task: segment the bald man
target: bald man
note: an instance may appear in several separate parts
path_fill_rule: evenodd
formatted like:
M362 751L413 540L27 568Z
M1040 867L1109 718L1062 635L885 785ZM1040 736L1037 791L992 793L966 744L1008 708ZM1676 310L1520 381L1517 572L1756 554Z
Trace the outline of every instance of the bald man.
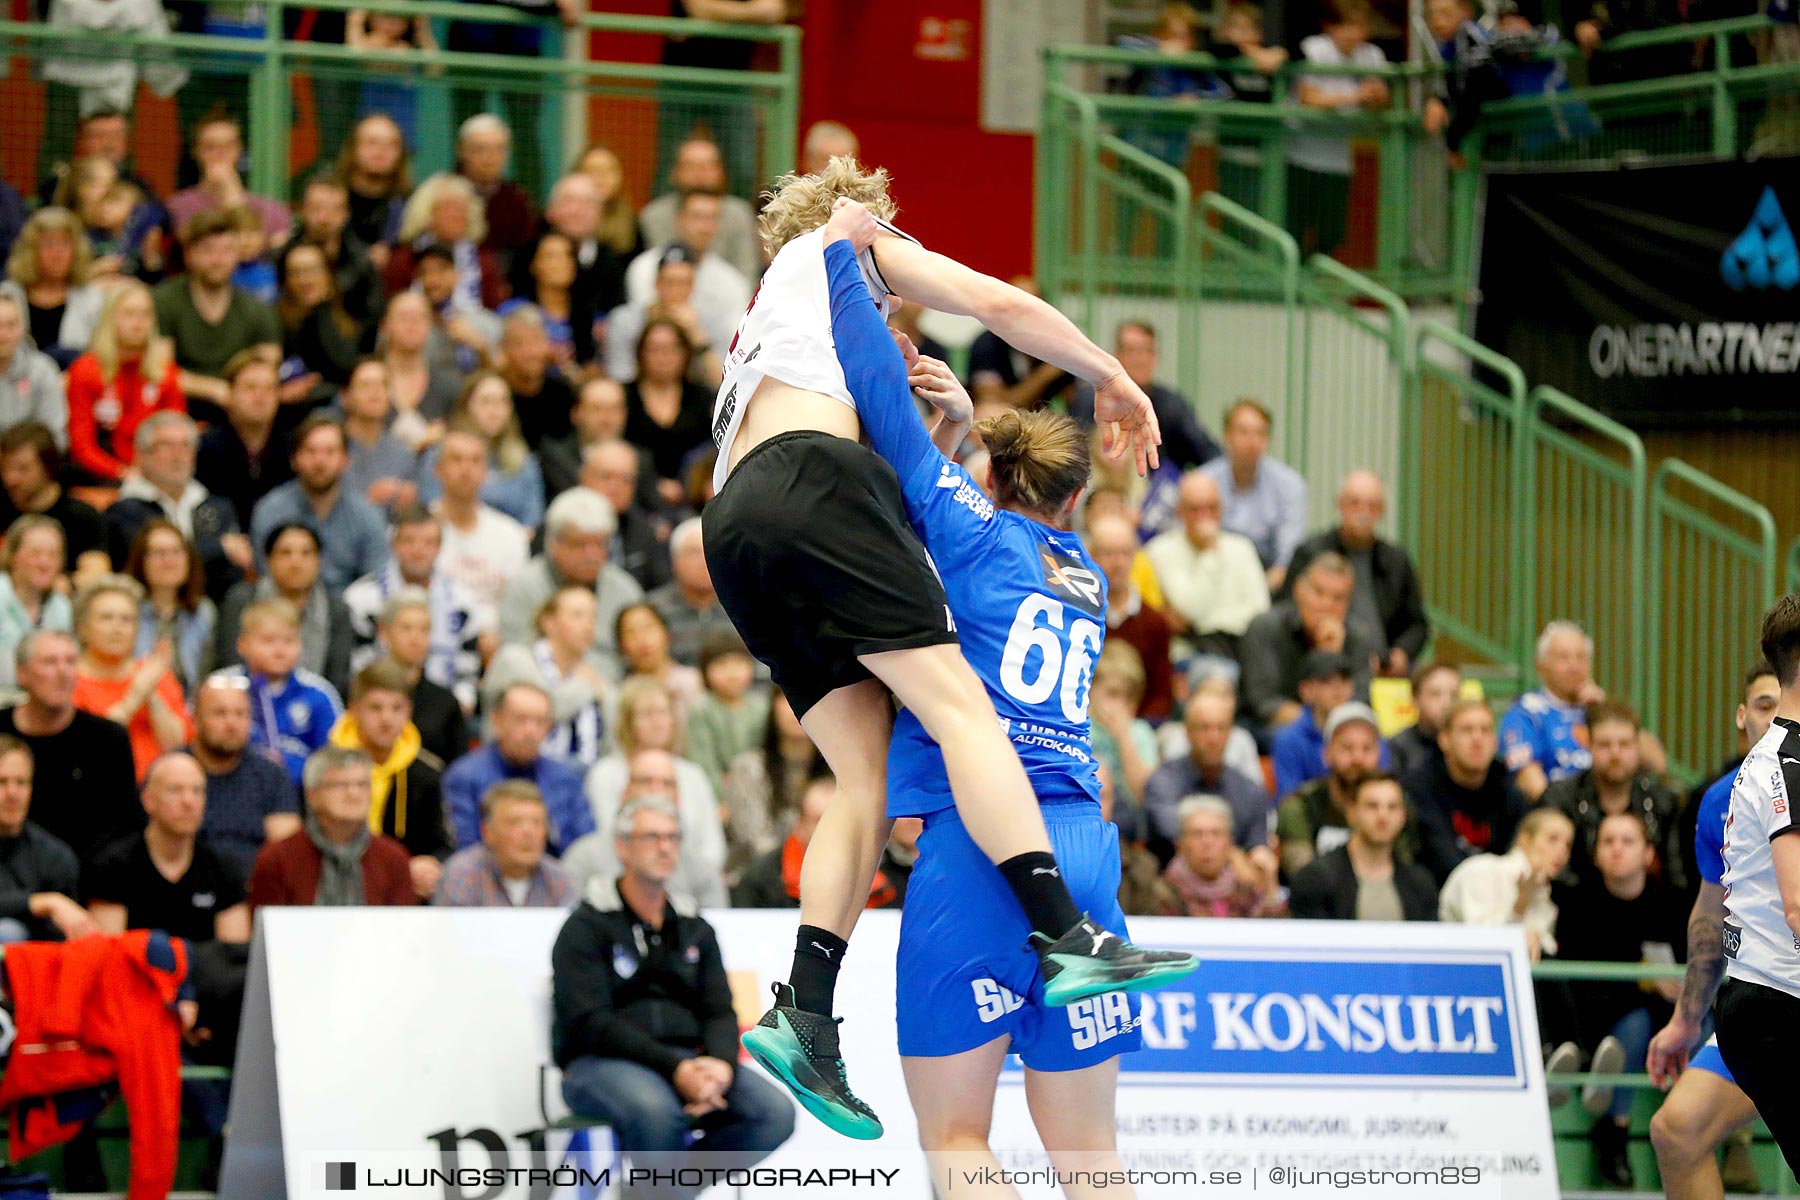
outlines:
M803 144L801 173L815 174L825 169L832 157L860 157L860 143L854 132L842 123L832 120L822 120L814 123L807 131Z
M100 930L116 933L132 929L159 929L192 942L248 942L251 927L243 880L227 860L196 839L206 808L207 775L198 762L184 751L161 754L151 765L141 789L147 823L143 831L108 846L96 856L83 881L89 909Z
M1371 471L1358 469L1345 475L1336 497L1340 523L1302 542L1295 552L1288 578L1297 578L1309 562L1323 553L1340 553L1353 564L1355 576L1349 619L1384 647L1381 674L1404 677L1427 640L1429 629L1418 576L1408 553L1398 545L1379 536L1378 528L1385 514L1386 500L1384 483Z

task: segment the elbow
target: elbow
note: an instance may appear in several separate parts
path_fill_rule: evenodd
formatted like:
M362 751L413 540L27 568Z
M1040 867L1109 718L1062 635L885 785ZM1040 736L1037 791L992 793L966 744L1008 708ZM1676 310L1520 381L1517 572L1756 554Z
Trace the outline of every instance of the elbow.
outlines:
M972 314L985 325L996 330L1012 329L1023 323L1035 305L1043 303L1020 289L995 279L984 277L984 284L973 298Z

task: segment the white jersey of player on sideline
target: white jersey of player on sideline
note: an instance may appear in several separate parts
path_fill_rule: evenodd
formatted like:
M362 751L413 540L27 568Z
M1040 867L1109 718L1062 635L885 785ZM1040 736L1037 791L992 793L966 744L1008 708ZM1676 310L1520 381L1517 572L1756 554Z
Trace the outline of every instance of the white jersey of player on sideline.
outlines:
M719 450L713 477L714 490L722 489L729 473L731 451L749 401L764 378L771 377L797 388L834 397L855 411L856 403L848 391L831 334L829 289L823 255L824 227L788 241L772 261L740 323L724 362L723 377L713 410L712 437ZM869 292L890 312L889 300L893 295L882 277L871 246L857 256ZM887 222L878 222L888 232L917 241Z
M1745 758L1732 789L1723 849L1725 902L1724 951L1728 976L1774 988L1800 998L1800 940L1788 926L1775 872L1771 843L1775 837L1800 833L1793 821L1793 806L1800 793L1800 724L1778 717Z

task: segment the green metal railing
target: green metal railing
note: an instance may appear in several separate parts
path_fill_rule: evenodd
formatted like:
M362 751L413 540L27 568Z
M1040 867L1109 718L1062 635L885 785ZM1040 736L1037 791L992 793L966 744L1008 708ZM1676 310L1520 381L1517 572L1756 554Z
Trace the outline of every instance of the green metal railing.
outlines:
M756 163L730 184L747 195L795 162L798 118L799 28L792 26L750 26L602 13L584 14L572 28L501 6L400 0L275 0L263 5L264 37L256 39L178 33L154 40L21 22L0 22L0 52L15 60L12 78L33 77L46 60L118 60L186 69L192 77L176 97L182 126L192 125L194 95L218 96L225 110L244 121L252 191L285 196L298 161L299 130L317 128L320 155L333 155L359 109L358 87L395 88L417 107L415 161L419 173L451 167L455 105L486 107L485 96L496 95L503 114L537 111L536 128L515 130L515 157L534 156L544 164L542 179L553 179L589 140L656 142L659 114L679 105L711 112L753 140ZM539 57L433 50L370 50L317 42L283 40L284 21L295 12L320 9L424 17L441 27L451 21L538 28L544 36ZM737 71L590 60L574 40L592 35L707 36L774 45L774 69ZM588 129L589 102L609 101L606 122ZM535 107L514 108L521 96L541 99ZM654 152L639 146L639 158L657 165ZM8 181L31 188L35 178Z
M1176 349L1179 363L1193 363L1193 399L1210 421L1218 421L1231 401L1246 394L1259 398L1273 413L1272 450L1292 462L1304 462L1307 424L1300 336L1300 254L1294 239L1276 224L1214 191L1202 197L1192 225L1198 253L1191 272L1195 302L1182 317L1183 344Z
M1425 133L1415 107L1440 66L1325 67L1291 61L1273 76L1274 103L1152 98L1107 91L1128 71L1154 68L1216 71L1226 65L1206 54L1171 56L1154 51L1058 45L1045 51L1044 134L1053 139L1071 93L1087 97L1081 120L1100 133L1160 151L1197 197L1216 191L1276 225L1296 232L1305 222L1289 189L1288 164L1297 139L1330 138L1357 147L1350 233L1339 255L1384 286L1408 299L1463 301L1469 292L1480 196L1478 170L1447 171L1440 140ZM1734 44L1770 37L1776 26L1760 15L1624 35L1606 43L1607 54L1652 51L1659 47L1704 46L1706 68L1692 73L1513 98L1485 105L1481 123L1463 148L1471 161L1489 165L1800 152L1800 62L1733 63ZM1286 101L1299 76L1332 74L1382 78L1390 85L1389 107L1348 113L1306 109ZM1037 219L1055 224L1077 194L1078 165L1043 151L1040 137ZM1154 276L1158 269L1104 253L1067 266L1058 295L1103 291L1124 271ZM1580 53L1566 42L1542 56L1562 59L1581 77ZM1372 208L1361 207L1369 191L1376 195Z
M1424 590L1439 629L1462 647L1506 672L1519 668L1522 648L1530 641L1530 565L1535 539L1528 502L1530 430L1528 387L1522 370L1496 352L1443 325L1425 321L1415 333L1419 446L1413 453L1433 448L1421 465L1416 546Z
M1647 662L1646 721L1663 735L1672 767L1691 778L1715 766L1734 751L1737 737L1723 717L1738 701L1741 670L1756 659L1757 632L1763 612L1773 603L1779 583L1775 520L1766 508L1676 458L1660 463L1652 478L1648 497L1648 559L1645 578L1647 606L1642 647Z
M1775 153L1800 150L1800 62L1733 63L1733 43L1772 36L1773 25L1764 17L1754 15L1623 35L1606 43L1608 53L1701 46L1705 68L1691 73L1584 88L1558 94L1516 97L1483 107L1482 158L1487 163L1558 162L1692 156L1734 157L1742 152ZM1557 55L1571 61L1580 57L1573 46L1559 46Z
M1303 432L1300 444L1311 481L1309 515L1313 526L1324 526L1334 520L1336 482L1353 469L1369 469L1385 480L1396 480L1400 502L1387 519L1387 534L1407 527L1419 491L1409 480L1420 459L1403 448L1416 445L1416 409L1407 396L1414 377L1410 311L1399 296L1328 257L1315 254L1301 277L1302 354L1300 362Z
M1074 182L1079 173L1047 140L1060 137L1058 119L1068 113L1070 93L1087 96L1082 118L1100 131L1145 151L1191 183L1194 195L1214 190L1278 226L1297 230L1309 225L1315 212L1309 197L1290 195L1289 152L1297 142L1348 142L1358 148L1355 171L1375 171L1381 191L1410 196L1424 179L1441 192L1446 187L1441 153L1419 153L1427 141L1417 118L1403 107L1409 84L1433 69L1395 64L1373 69L1291 65L1275 75L1276 102L1271 105L1209 100L1178 102L1102 91L1096 84L1109 73L1154 66L1214 70L1221 62L1206 54L1167 56L1155 52L1083 46L1057 46L1046 49L1046 81L1039 147L1039 221L1054 220L1057 209L1081 192ZM1357 230L1357 212L1351 211L1350 245L1360 247L1366 258L1354 261L1383 284L1406 295L1449 295L1456 255L1448 240L1448 224L1412 221L1405 208L1388 205L1373 214L1373 232ZM1388 108L1349 113L1301 107L1285 102L1291 83L1302 74L1380 77L1389 82L1392 98ZM1086 263L1090 268L1124 267L1103 257Z
M1323 255L1300 263L1291 235L1228 199L1208 193L1195 205L1193 290L1200 303L1182 306L1176 355L1201 411L1210 418L1235 394L1259 396L1276 416L1272 452L1303 472L1311 484L1313 522L1328 523L1334 484L1349 469L1368 466L1389 482L1395 503L1390 534L1413 551L1441 651L1464 661L1501 697L1533 685L1536 635L1552 619L1577 619L1596 639L1596 676L1613 694L1637 704L1665 739L1676 772L1695 778L1729 752L1736 672L1777 583L1773 522L1766 510L1677 460L1652 470L1643 443L1634 432L1553 388L1532 388L1517 364L1441 323L1416 319L1400 296ZM1800 543L1788 561L1800 587Z
M1531 613L1525 625L1528 634L1554 619L1577 613L1596 642L1595 676L1634 697L1643 697L1649 665L1638 652L1638 631L1644 628L1644 589L1633 583L1643 577L1645 559L1646 453L1637 434L1553 388L1540 387L1531 392L1529 483L1523 497L1534 507L1523 523L1537 532L1530 576ZM1531 664L1520 660L1521 672Z

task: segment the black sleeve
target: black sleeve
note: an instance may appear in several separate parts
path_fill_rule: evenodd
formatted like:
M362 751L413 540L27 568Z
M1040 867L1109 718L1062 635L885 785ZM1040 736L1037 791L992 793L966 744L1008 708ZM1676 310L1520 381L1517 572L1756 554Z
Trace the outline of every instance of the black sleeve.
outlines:
M130 546L136 534L147 521L137 502L127 500L118 502L110 507L104 519L106 535L106 549L115 571L123 571L129 555Z
M103 720L95 729L94 811L96 819L91 849L96 851L108 843L131 836L143 830L147 819L140 799L129 738L122 727Z
M738 883L731 890L730 897L733 908L769 909L789 907L791 903L780 883L778 866L774 872L768 871L766 860L758 860L745 870Z
M350 694L350 664L355 638L349 610L339 596L331 595L328 606L328 640L322 674L346 702Z
M1297 546L1290 560L1287 572L1279 590L1271 596L1271 603L1279 603L1291 597L1293 584L1303 573L1312 560L1327 549L1319 536L1315 535L1305 539Z
M1487 849L1492 853L1503 854L1510 850L1515 840L1518 825L1530 808L1523 794L1509 782L1505 789L1506 799L1503 814L1494 824L1491 844Z
M1391 645L1405 651L1410 660L1417 660L1429 636L1429 626L1417 573L1410 557L1404 550L1394 546L1393 555L1397 564L1397 606L1388 623L1387 635Z
M1009 382L1010 366L1006 344L996 335L989 331L985 331L972 342L968 364L969 386L973 386L975 376L978 372L989 371L996 373L1004 383Z
M702 920L703 933L699 945L702 961L703 1009L701 1013L702 1043L707 1054L735 1066L738 1060L739 1041L738 1026L728 978L714 930Z
M459 756L467 751L471 741L467 731L466 716L460 703L452 698L452 703L448 706L449 718L444 725L444 737L455 749L455 754Z
M564 925L552 950L554 1020L557 1062L563 1066L577 1058L590 1055L626 1059L649 1068L670 1079L679 1063L686 1057L680 1050L660 1043L615 1013L612 1000L614 981L610 945L597 926L596 914L584 903Z
M1272 643L1281 633L1278 609L1272 609L1256 617L1247 628L1240 646L1241 677L1240 686L1240 706L1260 723L1266 723L1287 698L1282 688L1280 649Z
M103 517L93 508L65 497L65 502L60 510L60 519L64 528L67 562L71 567L81 554L98 549L106 549Z
M1453 828L1434 798L1409 789L1407 797L1416 817L1419 865L1427 869L1440 886L1463 857L1458 848Z
M237 873L220 857L214 854L212 874L213 888L217 899L215 912L222 912L247 900L245 881L239 879Z
M219 623L213 627L212 659L207 665L207 670L214 671L238 665L238 635L243 625L244 611L255 597L253 583L235 583L219 604Z
M1191 405L1177 393L1158 388L1155 394L1165 401L1156 410L1163 437L1162 452L1166 459L1185 469L1199 466L1220 456L1222 450L1201 425ZM1086 425L1092 427L1091 391L1089 417Z
M441 786L441 771L420 769L412 772L418 793L408 797L408 830L404 843L411 854L446 858L455 848L449 835Z
M1406 864L1396 863L1396 872L1404 872L1402 888L1404 897L1410 898L1412 911L1405 914L1407 921L1436 921L1438 916L1438 885L1429 872L1416 864Z
M1329 881L1320 861L1314 860L1293 877L1290 887L1290 914L1298 919L1333 919L1334 915L1331 909Z
M129 906L123 881L127 858L127 845L110 841L92 856L82 876L82 891L86 900L91 903L96 901Z

